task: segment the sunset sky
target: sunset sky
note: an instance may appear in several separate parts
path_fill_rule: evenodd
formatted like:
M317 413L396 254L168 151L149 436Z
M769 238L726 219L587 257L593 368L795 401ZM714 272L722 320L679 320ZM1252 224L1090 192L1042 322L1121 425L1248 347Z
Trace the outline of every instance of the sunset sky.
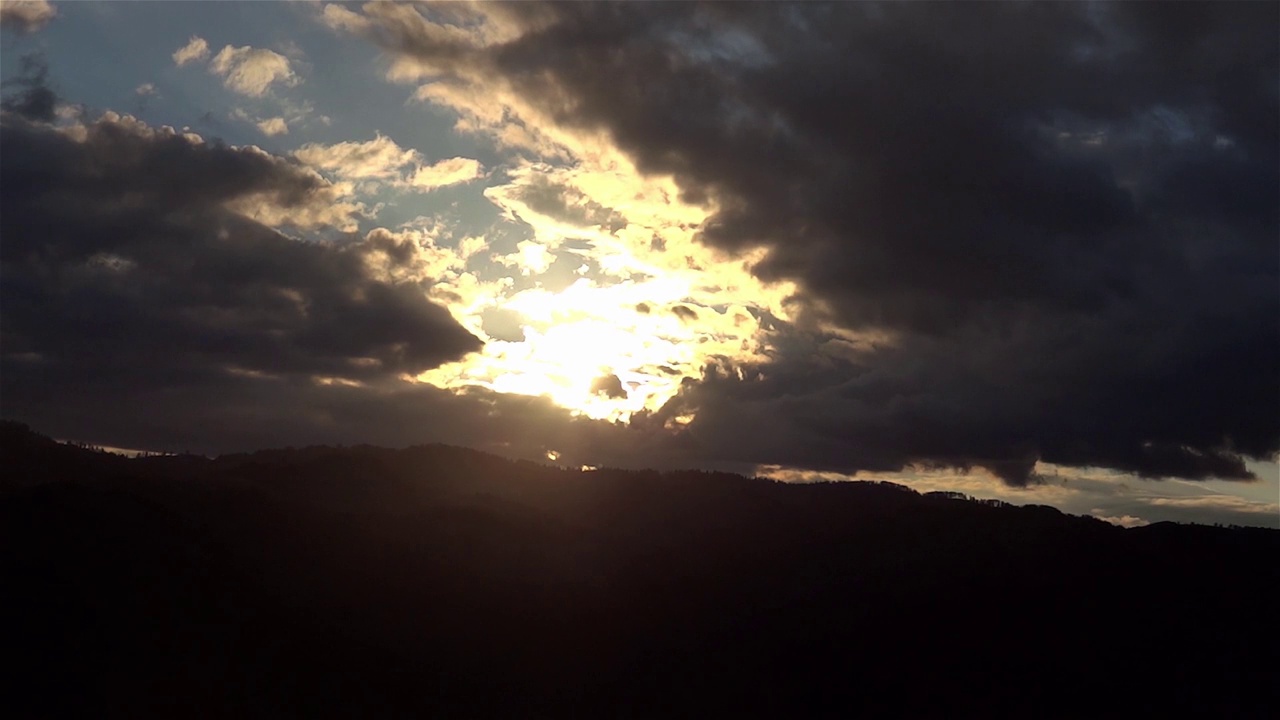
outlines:
M797 481L859 477L1060 508L1129 525L1165 520L1280 526L1280 4L1272 3L813 3L596 3L2 2L4 113L0 143L0 414L54 436L121 448L216 453L285 445L443 442L566 465L724 469Z

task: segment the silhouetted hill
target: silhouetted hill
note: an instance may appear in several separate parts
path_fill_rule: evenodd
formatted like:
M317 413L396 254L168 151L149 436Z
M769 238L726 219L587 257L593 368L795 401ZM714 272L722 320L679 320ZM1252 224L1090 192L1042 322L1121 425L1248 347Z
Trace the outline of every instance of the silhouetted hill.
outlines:
M725 474L563 470L445 446L286 449L219 457L125 457L57 443L15 423L0 424L0 576L3 580L4 715L11 717L419 717L424 715L525 717L814 716L1102 716L1185 712L1231 717L1268 716L1277 703L1280 531L1165 524L1129 530L1044 507L1016 507L874 483L789 485Z

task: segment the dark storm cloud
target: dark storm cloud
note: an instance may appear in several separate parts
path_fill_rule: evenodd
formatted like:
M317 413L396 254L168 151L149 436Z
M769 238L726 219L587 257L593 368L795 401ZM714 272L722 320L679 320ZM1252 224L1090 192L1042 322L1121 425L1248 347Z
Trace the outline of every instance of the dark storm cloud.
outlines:
M645 172L674 174L687 201L716 203L701 240L725 250L769 249L754 271L763 278L796 281L805 328L829 325L893 340L835 355L821 337L796 340L778 351L763 373L714 373L687 388L666 413L698 410L688 434L708 455L839 469L892 468L911 462L985 466L1012 484L1026 483L1036 460L1117 468L1152 476L1248 478L1241 456L1263 457L1280 450L1280 256L1275 247L1280 231L1280 7L1273 3L795 3L518 4L489 8L525 31L514 40L481 47L444 39L401 11L369 10L379 26L368 34L393 53L460 82L499 80L530 104L570 128L607 132Z
M697 320L697 312L691 307L683 305L675 305L669 311L683 322L692 322Z
M611 374L595 379L592 384L592 392L612 398L627 398L627 393L619 377Z
M7 91L0 101L0 109L20 115L29 119L48 122L55 118L57 95L47 84L48 67L43 57L37 54L28 54L21 59L21 75L2 81L3 89Z
M281 216L300 226L316 225L342 207L328 182L298 165L253 148L231 148L109 114L91 124L59 129L6 112L0 119L2 214L0 218L0 298L4 309L2 394L6 416L57 419L96 417L100 430L126 415L188 429L177 407L150 420L146 398L183 397L193 423L203 415L236 416L244 423L263 406L219 396L218 387L237 377L273 378L306 387L318 382L372 382L422 371L480 348L480 342L455 322L445 309L428 301L422 282L392 282L395 269L414 263L414 253L392 241L387 233L338 242L294 240L229 208Z

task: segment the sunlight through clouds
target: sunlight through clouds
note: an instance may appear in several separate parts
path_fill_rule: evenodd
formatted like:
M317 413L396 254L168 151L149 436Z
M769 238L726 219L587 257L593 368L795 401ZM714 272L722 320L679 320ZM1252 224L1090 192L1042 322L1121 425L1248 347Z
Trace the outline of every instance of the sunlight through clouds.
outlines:
M535 287L512 295L500 306L518 314L522 321L523 340L516 342L489 339L481 353L420 375L418 379L440 385L479 384L501 392L550 396L556 403L595 418L624 420L637 411L657 409L678 390L681 377L697 372L697 344L694 332L682 326L675 317L640 313L635 309L638 304L683 297L682 289L677 282L654 280L646 284L625 283L601 287L584 278L558 294ZM593 382L605 375L617 375L626 391L626 398L612 398L593 392Z
M492 256L494 264L523 279L519 282L488 282L489 294L471 294L455 303L438 294L464 326L488 340L482 352L420 375L417 379L444 387L479 385L503 392L549 396L556 403L593 418L625 421L637 412L657 410L678 392L684 379L698 379L707 363L767 362L769 340L759 321L764 315L787 319L786 298L796 291L791 282L763 283L749 271L763 253L748 250L732 258L695 240L713 207L682 202L674 178L642 174L625 154L597 134L557 129L554 141L543 132L555 127L517 95L473 87L466 93L440 81L420 87L416 98L445 106L459 113L460 130L491 135L501 146L519 146L541 160L516 162L503 168L505 181L487 188L483 195L501 210L507 220L527 227L532 238L518 241L513 252ZM486 334L479 314L494 308L518 314L521 340L498 339ZM559 291L543 286L555 264L571 258L579 279ZM596 381L617 376L626 396L592 391ZM392 67L392 80L417 77L411 65ZM477 287L490 272L468 264ZM449 25L448 37L458 42L466 33ZM476 75L469 82L483 85L487 80Z
M224 427L220 448L247 442L242 423L195 422L235 408L218 384L234 381L262 412L257 438L450 438L537 458L553 447L567 464L758 468L789 479L876 477L1009 502L1050 505L1123 523L1190 519L1278 523L1277 418L1265 401L1280 384L1276 306L1274 93L1275 9L1261 4L1195 4L1181 23L1125 3L1026 7L764 3L247 3L228 16L200 3L1 2L7 76L2 94L7 195L5 307L18 313L0 379L17 414L51 418L92 401L196 387L160 425L196 435ZM161 322L120 323L174 308L184 315ZM233 326L246 340L226 346Z
M523 339L514 342L490 338L483 352L419 376L420 380L447 387L476 383L498 391L549 396L557 403L593 418L624 421L640 411L656 411L679 391L683 378L699 378L705 364L714 358L759 362L767 359L759 317L766 313L784 317L787 285L768 287L749 274L747 261L723 259L693 240L706 211L675 201L676 189L669 179L645 178L617 155L609 163L593 166L584 160L566 168L542 164L520 166L508 171L508 184L490 187L485 194L513 220L527 224L535 240L519 241L514 253L493 258L531 280L534 287L494 287L503 293L462 308L450 305L464 326L483 332L483 325L465 317L493 307L513 312L521 318ZM579 257L578 279L559 292L542 287L540 280L558 258ZM613 397L592 390L597 379L616 375L626 395Z

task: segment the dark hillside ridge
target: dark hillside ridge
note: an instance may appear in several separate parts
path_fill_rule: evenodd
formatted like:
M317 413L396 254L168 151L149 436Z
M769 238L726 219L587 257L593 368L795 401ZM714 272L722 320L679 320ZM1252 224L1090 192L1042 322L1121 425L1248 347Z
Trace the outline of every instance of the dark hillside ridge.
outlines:
M56 443L16 423L0 423L0 654L5 665L0 710L6 717L564 717L1124 716L1178 713L1267 718L1279 703L1280 531L1160 524L1129 530L1048 508L1003 506L874 483L789 485L719 473L577 472L442 446L285 449L221 457L180 456L129 458Z

